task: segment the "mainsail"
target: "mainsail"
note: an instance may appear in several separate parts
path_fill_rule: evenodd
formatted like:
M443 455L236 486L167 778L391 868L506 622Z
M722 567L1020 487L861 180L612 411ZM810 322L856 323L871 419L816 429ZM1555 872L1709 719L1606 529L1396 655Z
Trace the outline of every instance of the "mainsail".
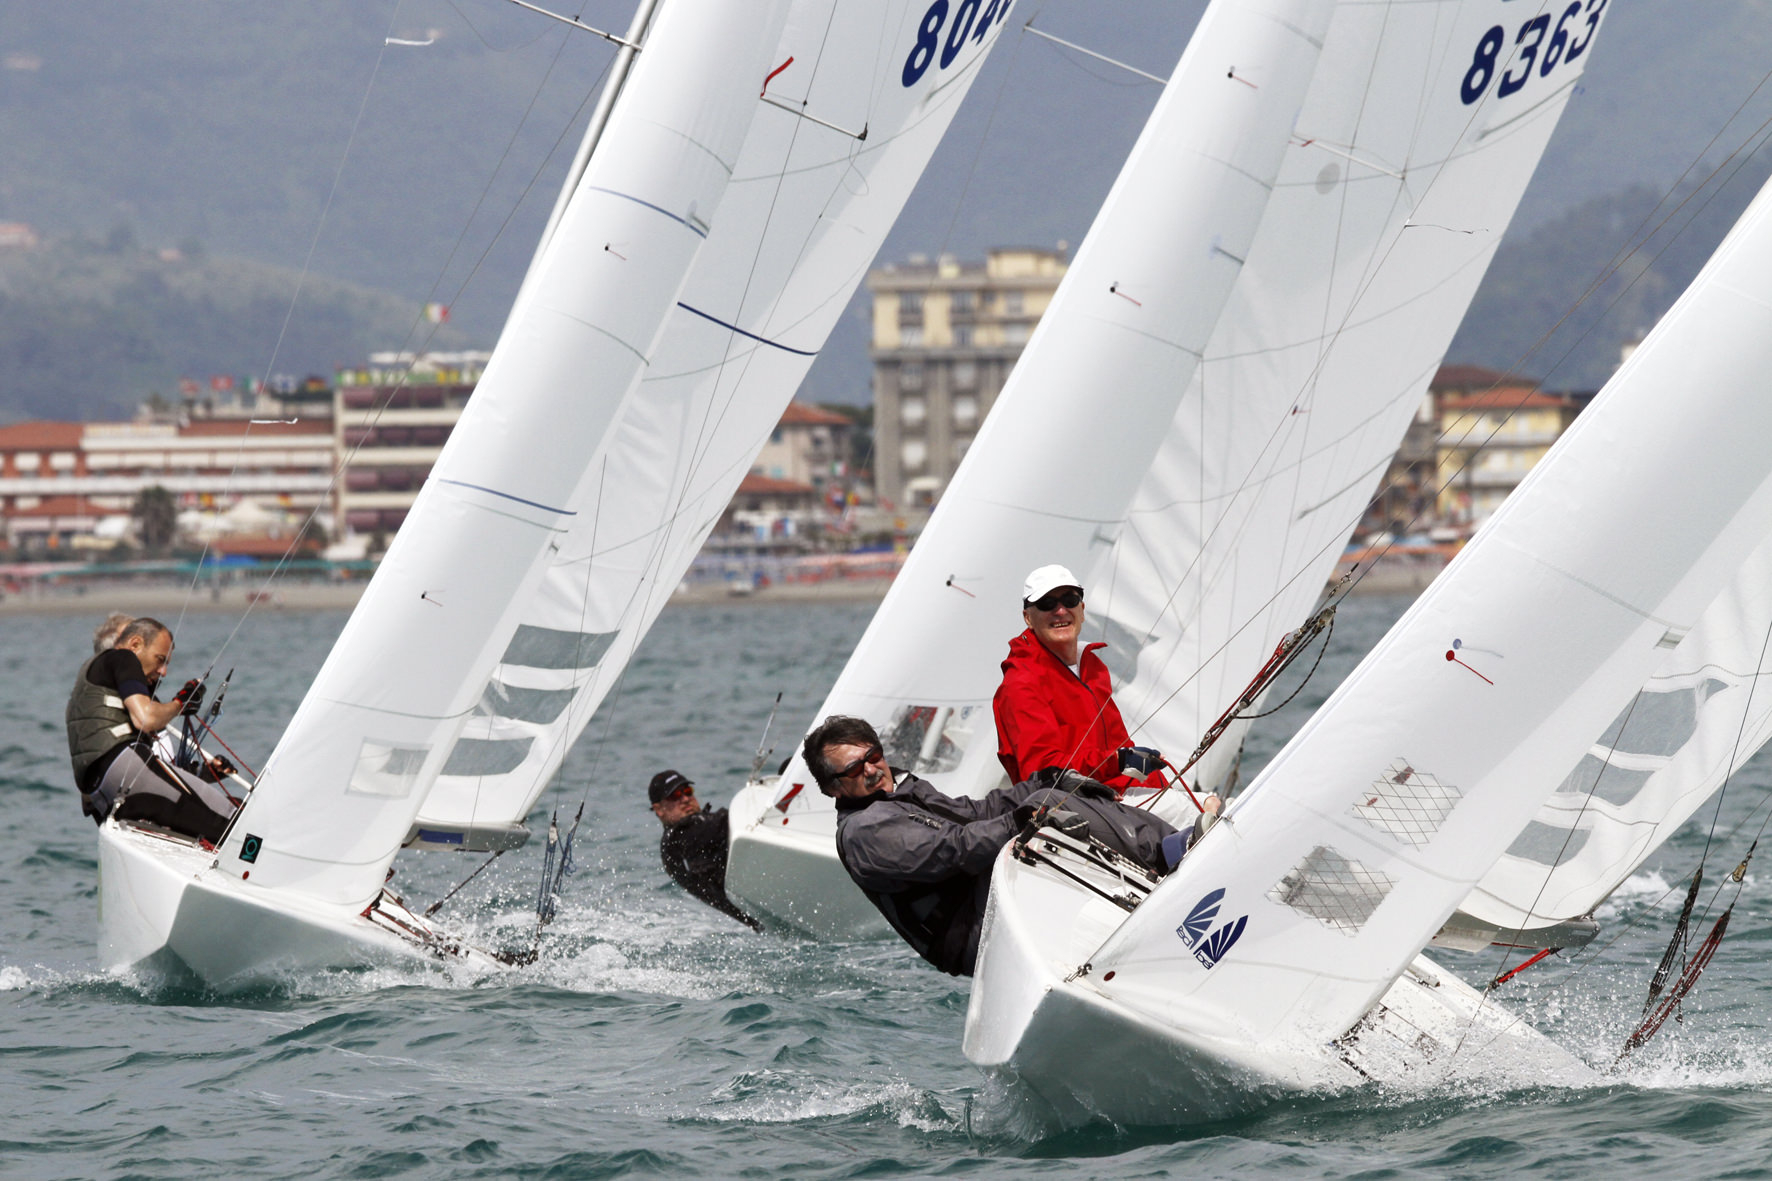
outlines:
M1772 460L1763 444L1772 425L1772 403L1762 396L1763 376L1772 360L1772 192L1763 190L1690 289L1509 501L1265 771L1214 832L1089 959L1116 1005L1206 1023L1241 1042L1325 1041L1357 1021L1519 835L1557 784L1545 771L1573 766L1659 670L1772 532ZM1680 472L1672 483L1644 475Z
M373 899L433 780L443 770L495 664L519 635L514 605L526 602L581 502L721 206L785 17L785 0L673 0L658 17L624 94L472 399L399 535L274 752L220 851L213 873L326 902L359 906Z
M520 623L422 810L415 831L420 840L456 843L521 822L619 675L753 462L860 281L1004 26L1012 0L863 5L797 0L772 55L766 94L733 171L721 210L653 354L638 395L623 408L614 442L572 504L577 516L554 540L541 581L521 603Z

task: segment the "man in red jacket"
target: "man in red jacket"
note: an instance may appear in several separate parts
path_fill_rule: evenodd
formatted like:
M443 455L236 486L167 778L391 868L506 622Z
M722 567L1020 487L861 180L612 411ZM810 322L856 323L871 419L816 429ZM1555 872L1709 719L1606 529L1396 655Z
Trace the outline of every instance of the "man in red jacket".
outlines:
M1111 675L1095 651L1106 644L1079 645L1084 616L1083 589L1078 578L1062 565L1047 565L1032 571L1023 587L1023 617L1029 628L1011 641L1002 668L1005 676L992 701L1001 761L1012 783L1022 782L1047 766L1073 769L1123 792L1129 786L1161 787L1157 751L1134 746L1112 697Z

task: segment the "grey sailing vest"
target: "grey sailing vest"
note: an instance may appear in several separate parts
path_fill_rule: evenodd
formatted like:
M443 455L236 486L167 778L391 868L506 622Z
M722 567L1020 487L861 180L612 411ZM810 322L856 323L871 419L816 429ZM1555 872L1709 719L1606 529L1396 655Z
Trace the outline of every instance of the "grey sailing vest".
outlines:
M84 789L84 775L91 765L135 732L127 710L115 690L94 684L86 676L96 656L81 664L65 713L68 742L76 784Z

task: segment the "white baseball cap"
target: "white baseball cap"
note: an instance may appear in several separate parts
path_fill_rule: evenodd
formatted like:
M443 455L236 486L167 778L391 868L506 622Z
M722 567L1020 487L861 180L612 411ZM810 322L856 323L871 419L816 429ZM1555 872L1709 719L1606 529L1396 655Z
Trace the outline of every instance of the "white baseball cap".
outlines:
M1067 568L1061 565L1053 564L1037 568L1028 575L1023 587L1023 602L1034 602L1056 589L1067 587L1075 587L1082 591L1081 581Z

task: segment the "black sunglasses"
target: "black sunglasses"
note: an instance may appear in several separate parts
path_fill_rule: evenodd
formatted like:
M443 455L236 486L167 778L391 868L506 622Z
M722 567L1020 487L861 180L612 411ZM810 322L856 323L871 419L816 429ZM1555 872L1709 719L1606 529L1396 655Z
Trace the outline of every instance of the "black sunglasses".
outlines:
M1082 605L1084 598L1083 591L1073 588L1052 592L1037 600L1032 601L1029 605L1045 614L1051 612L1061 605L1068 609L1074 609Z
M851 778L867 765L883 758L883 748L877 744L870 747L863 755L832 774L832 780L842 780Z

